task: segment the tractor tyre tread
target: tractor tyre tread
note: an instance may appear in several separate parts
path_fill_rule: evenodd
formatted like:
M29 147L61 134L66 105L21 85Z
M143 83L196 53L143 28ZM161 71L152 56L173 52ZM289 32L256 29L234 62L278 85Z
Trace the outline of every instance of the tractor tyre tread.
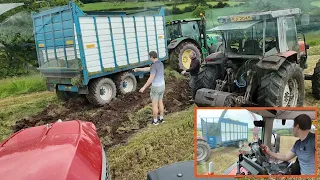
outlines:
M258 90L258 96L257 101L260 106L265 107L277 107L281 106L282 98L282 94L281 94L284 90L284 85L288 80L289 78L293 77L297 80L299 91L298 95L297 106L303 106L304 100L304 93L305 89L304 84L304 76L302 71L299 65L294 63L290 63L290 62L286 60L279 68L277 71L272 71L266 74L262 77L260 86Z
M314 68L314 72L312 76L312 93L315 99L320 100L320 60L316 63L316 67Z
M220 70L218 65L209 66L207 65L205 66L204 66L202 70L199 72L198 77L195 84L196 87L195 90L196 91L202 88L215 89L216 84L216 80L221 76Z

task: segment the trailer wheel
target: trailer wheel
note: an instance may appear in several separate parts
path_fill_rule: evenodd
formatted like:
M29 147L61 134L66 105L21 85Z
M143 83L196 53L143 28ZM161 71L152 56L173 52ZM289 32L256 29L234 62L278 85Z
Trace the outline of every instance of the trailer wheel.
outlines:
M107 78L98 78L100 79L93 80L89 85L89 93L87 96L88 101L92 104L98 106L102 106L109 103L112 99L116 97L116 86L114 82L111 79Z
M209 159L211 150L210 146L203 140L199 139L197 139L197 162L205 162Z
M280 67L278 71L272 71L264 76L261 80L261 85L258 90L258 98L257 100L259 105L265 107L290 107L303 106L304 100L304 93L305 89L304 80L304 76L302 70L298 64L291 63L286 60Z
M315 69L314 67L314 72L312 78L312 93L315 99L320 100L320 59L317 63Z
M124 72L117 75L116 79L116 83L118 91L122 94L126 94L135 91L137 87L137 82L136 78L132 73L128 72Z

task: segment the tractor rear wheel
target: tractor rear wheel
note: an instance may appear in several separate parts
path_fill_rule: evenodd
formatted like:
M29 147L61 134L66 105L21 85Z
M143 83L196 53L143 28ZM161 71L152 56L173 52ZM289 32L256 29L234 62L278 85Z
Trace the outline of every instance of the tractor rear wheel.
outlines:
M196 91L202 88L215 89L216 84L216 80L221 76L221 71L219 66L217 65L205 65L202 70L199 72L197 80L195 84L196 86L195 91Z
M182 69L183 70L189 69L190 67L191 61L190 56L189 58L191 52L193 51L196 53L197 57L201 58L202 56L200 50L194 43L187 41L185 42L181 42L170 54L170 65L173 69L178 71Z
M197 162L205 162L209 159L211 150L210 146L205 141L201 139L197 139Z
M304 82L304 76L302 70L299 65L295 63L291 63L286 60L280 67L277 71L272 71L264 75L264 76L261 80L261 85L258 90L258 98L257 100L259 105L263 107L290 107L303 106L304 100L304 93L305 89Z
M102 106L109 103L112 99L116 97L117 92L116 91L116 86L114 82L111 79L107 78L100 78L92 81L89 85L89 94L87 94L87 98L90 103L97 106Z
M312 93L315 99L320 100L320 59L317 63L315 69L314 67L314 72L312 78Z

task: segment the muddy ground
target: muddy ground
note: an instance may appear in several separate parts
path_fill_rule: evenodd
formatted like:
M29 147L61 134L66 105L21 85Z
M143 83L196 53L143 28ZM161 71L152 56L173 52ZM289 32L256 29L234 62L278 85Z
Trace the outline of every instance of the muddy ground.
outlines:
M41 125L54 122L60 119L64 121L71 120L81 120L93 122L97 128L98 134L106 148L122 143L126 143L126 140L135 132L151 123L152 117L152 112L150 106L151 106L151 102L149 94L150 90L140 94L138 91L143 85L145 81L141 81L138 85L137 92L136 92L118 97L108 105L98 108L91 105L84 99L74 99L61 105L51 104L46 107L42 112L35 116L29 118L18 120L14 126L12 127L15 132L25 128ZM189 100L190 93L187 80L177 79L175 77L166 78L166 91L164 99L165 110L166 114L180 111L185 109L190 105Z

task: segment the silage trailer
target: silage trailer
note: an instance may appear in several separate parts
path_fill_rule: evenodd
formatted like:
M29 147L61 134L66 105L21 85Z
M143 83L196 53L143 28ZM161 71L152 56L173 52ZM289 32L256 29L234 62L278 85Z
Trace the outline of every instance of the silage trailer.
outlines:
M248 123L238 121L227 118L222 117L218 118L217 122L213 121L217 118L207 117L201 117L201 121L202 135L212 149L223 146L224 147L232 145L239 147L243 146L245 142L248 142Z
M121 14L95 15L91 14L87 15L74 3L69 1L68 5L48 9L37 13L33 11L32 16L34 27L34 34L39 66L39 70L46 79L47 88L51 91L56 91L58 98L67 100L75 96L85 95L89 102L96 105L103 105L109 103L119 93L125 94L136 90L137 82L136 76L142 78L146 72L132 72L133 68L149 66L151 62L148 55L150 51L156 51L161 62L168 58L166 34L165 29L165 23L164 8L160 9L159 14L142 16L137 16Z

